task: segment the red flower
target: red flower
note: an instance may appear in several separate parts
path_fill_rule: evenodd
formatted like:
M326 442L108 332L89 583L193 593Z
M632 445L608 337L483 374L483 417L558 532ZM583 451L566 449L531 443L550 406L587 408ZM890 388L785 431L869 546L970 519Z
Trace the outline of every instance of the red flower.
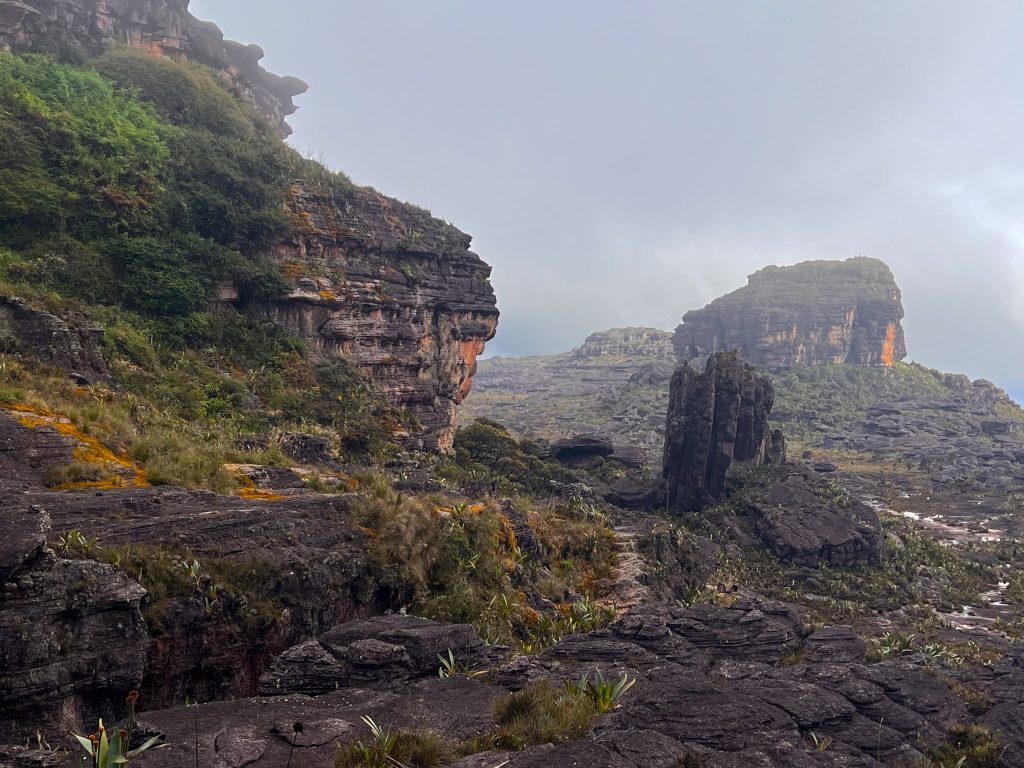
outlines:
M133 705L136 703L139 697L139 690L133 690L127 695L126 700L128 704Z

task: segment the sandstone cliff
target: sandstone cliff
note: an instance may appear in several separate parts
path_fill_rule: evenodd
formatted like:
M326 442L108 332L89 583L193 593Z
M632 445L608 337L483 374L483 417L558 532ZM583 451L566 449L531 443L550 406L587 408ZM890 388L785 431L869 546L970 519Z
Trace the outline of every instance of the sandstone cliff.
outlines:
M269 254L280 263L292 290L278 301L261 307L262 313L305 341L310 356L317 364L344 357L374 380L396 409L407 410L416 423L410 443L444 450L452 444L456 406L469 391L477 357L494 334L498 315L494 294L488 280L491 268L469 249L470 237L424 210L352 184L343 177L311 170L292 185L287 199L291 223L288 235ZM283 119L297 109L291 99L308 87L298 79L277 77L258 66L263 50L226 40L216 25L198 20L188 12L188 0L0 0L0 51L52 51L66 58L96 55L113 45L124 44L167 58L194 61L211 67L285 136L290 132ZM216 299L225 304L239 299L237 287L223 284Z
M257 45L246 45L226 39L216 25L197 19L188 12L189 0L0 0L0 51L28 51L96 55L112 45L127 45L169 58L193 60L212 67L286 137L291 131L284 119L298 109L291 100L309 87L298 78L277 76L259 65L264 51Z
M469 391L477 357L495 332L498 316L494 293L489 282L490 267L469 249L471 237L417 207L388 198L368 188L308 188L297 184L292 191L292 209L298 223L294 236L274 251L293 289L289 295L264 308L271 318L305 341L310 354L322 362L339 356L350 360L375 380L394 405L408 409L421 426L418 437L426 447L451 448L456 406Z
M781 370L797 364L851 364L887 366L907 356L901 320L904 315L900 291L888 266L876 259L859 257L841 261L810 261L787 267L768 266L751 275L746 286L715 300L702 309L686 312L673 340L680 359L689 359L716 351L738 349L751 364Z

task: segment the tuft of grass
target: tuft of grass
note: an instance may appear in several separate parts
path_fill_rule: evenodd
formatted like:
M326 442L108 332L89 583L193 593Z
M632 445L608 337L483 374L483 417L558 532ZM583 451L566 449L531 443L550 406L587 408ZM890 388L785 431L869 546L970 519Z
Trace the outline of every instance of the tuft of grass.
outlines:
M335 759L334 768L391 768L396 765L405 768L433 768L451 760L455 754L451 742L430 731L406 732L379 725L372 718L364 716L362 720L370 730L371 738L366 741L361 740L340 749Z
M999 738L985 727L972 723L956 724L950 731L946 742L931 753L928 768L997 768L1003 764L1002 760L1006 747Z
M496 748L518 749L535 744L550 743L580 738L591 730L599 713L593 701L586 697L576 696L546 680L531 682L523 689L498 700L495 704L495 724L491 731L464 742L459 751L464 755Z

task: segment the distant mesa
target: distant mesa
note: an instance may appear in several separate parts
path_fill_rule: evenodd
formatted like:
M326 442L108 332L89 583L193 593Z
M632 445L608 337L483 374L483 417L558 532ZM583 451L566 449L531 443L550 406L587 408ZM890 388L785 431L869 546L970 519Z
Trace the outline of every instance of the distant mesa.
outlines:
M645 360L660 359L672 360L674 356L673 341L673 333L659 329L643 327L616 328L590 334L582 345L571 351L570 356L576 360L603 357L641 358Z
M876 258L856 257L842 261L808 261L790 267L767 266L751 275L746 286L715 300L702 309L686 312L673 340L678 359L689 360L719 351L739 350L742 357L757 366L779 371L797 365L849 364L886 367L907 356L902 321L904 314L900 291L888 266Z

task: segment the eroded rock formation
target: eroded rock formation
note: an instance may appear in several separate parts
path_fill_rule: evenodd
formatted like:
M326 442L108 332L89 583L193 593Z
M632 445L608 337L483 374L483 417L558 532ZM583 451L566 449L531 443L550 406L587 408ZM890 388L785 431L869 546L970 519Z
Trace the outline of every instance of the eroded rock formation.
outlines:
M305 341L310 354L318 363L344 356L375 381L396 408L407 409L419 425L411 437L412 444L445 449L451 446L456 407L469 391L477 357L495 332L498 314L489 280L490 267L468 249L471 237L417 207L388 198L371 189L340 183L320 186L296 184L291 190L292 235L274 250L293 288L290 294L265 309L268 316ZM159 56L196 61L211 67L285 135L291 132L283 119L297 109L291 99L308 88L301 80L271 74L258 65L263 49L226 40L216 25L198 20L188 12L188 0L0 0L0 50L100 54L111 45L126 44ZM62 351L54 361L74 371L85 366ZM231 302L239 297L231 285L221 287L219 300ZM15 308L0 308L0 345L4 336L5 319ZM32 345L37 349L52 346L48 337ZM101 359L91 368L101 370Z
M292 133L284 118L297 110L292 98L308 90L308 85L296 77L283 77L269 72L258 64L264 54L259 45L246 45L226 39L215 24L197 19L188 12L189 0L0 0L0 51L83 52L96 56L111 45L128 45L157 55L197 61L215 69L285 136Z
M20 298L0 295L0 352L18 353L27 351L44 361L61 367L75 374L76 378L87 381L105 375L106 368L100 345L104 330L86 322L69 322L43 311L34 309Z
M408 409L420 424L418 436L426 447L451 448L456 407L469 392L477 358L496 331L498 314L494 292L489 282L490 267L469 249L471 237L419 208L386 197L368 188L314 189L298 186L292 189L293 212L298 228L293 238L277 247L275 254L293 287L291 293L265 308L271 318L305 341L311 355L322 362L341 357L352 360L362 371L374 379L395 406Z
M772 447L773 435L768 428L768 419L774 399L774 388L770 379L757 373L735 353L720 352L708 357L703 367L696 363L684 363L676 370L671 383L665 442L663 471L668 509L681 513L697 511L724 494L727 472L734 461L754 465L765 464L769 454L778 455L778 450Z
M842 492L838 485L826 485L814 477L814 472L806 467L786 468L763 490L744 499L741 510L763 545L784 562L812 568L823 566L842 567L880 564L883 538L881 522L874 509Z
M80 721L121 709L126 695L141 684L150 640L139 607L146 590L131 578L108 565L89 560L63 560L45 545L51 526L48 514L38 505L23 507L3 504L0 519L5 535L0 543L0 712L0 737L21 739L33 729L47 730L52 727L79 727Z
M832 364L889 365L907 355L901 321L904 315L900 291L889 268L881 260L859 257L841 261L810 261L787 267L768 266L749 276L748 285L713 301L703 309L687 312L675 333L674 343L679 358L685 360L721 350L737 349L751 364L782 370L796 364Z
M487 732L495 699L539 679L558 685L600 672L608 681L626 677L638 681L614 711L602 717L593 733L575 740L527 748L520 752L490 751L444 764L456 768L549 768L586 765L595 768L664 768L692 764L720 768L775 766L865 768L922 762L927 751L941 743L950 727L968 717L964 704L938 677L904 661L864 664L864 645L848 627L810 634L792 608L772 601L742 599L729 606L639 607L604 629L569 637L535 657L519 656L498 669L493 679L459 676L442 680L435 674L411 680L383 669L380 677L334 688L324 695L290 695L212 703L144 714L143 725L167 734L169 747L153 754L148 764L161 768L186 764L197 748L201 759L212 755L230 765L277 766L287 759L293 738L292 723L300 720L304 726L294 751L301 765L324 768L333 764L338 747L368 736L360 717L411 731L426 727L452 741ZM398 617L381 620L380 633L364 622L357 625L360 642L406 650L421 630L413 626L399 645L392 642ZM321 684L322 658L293 656L292 679L313 681L313 691ZM435 650L441 629L428 625L427 648ZM827 750L814 747L827 738Z

